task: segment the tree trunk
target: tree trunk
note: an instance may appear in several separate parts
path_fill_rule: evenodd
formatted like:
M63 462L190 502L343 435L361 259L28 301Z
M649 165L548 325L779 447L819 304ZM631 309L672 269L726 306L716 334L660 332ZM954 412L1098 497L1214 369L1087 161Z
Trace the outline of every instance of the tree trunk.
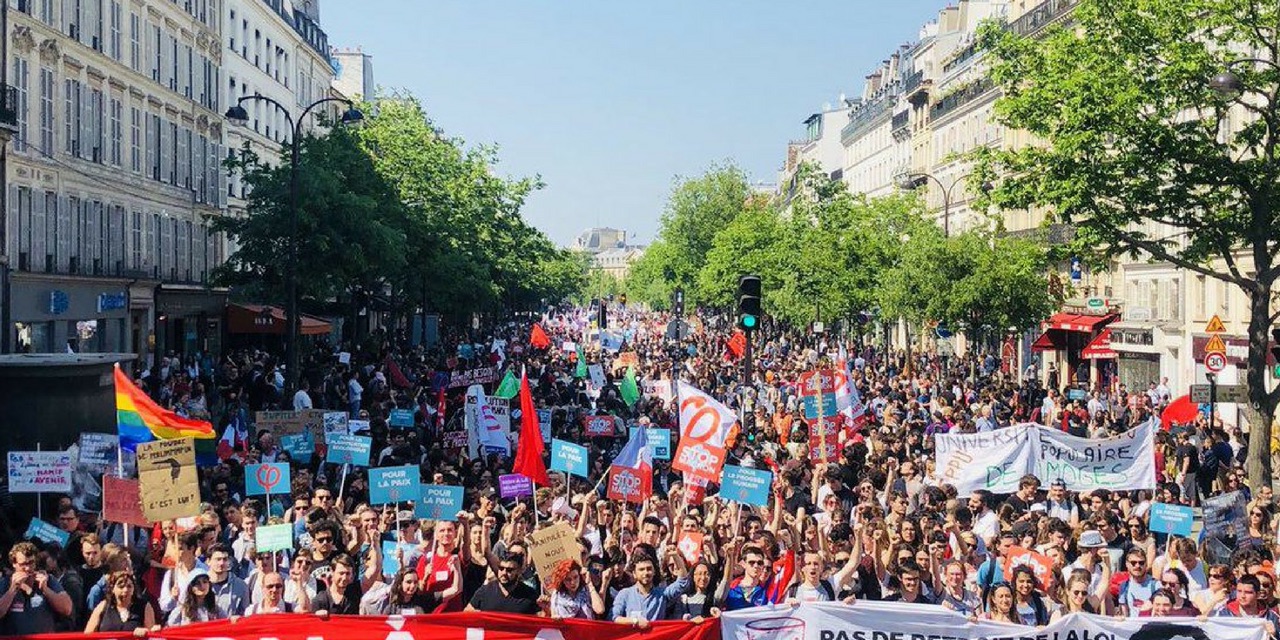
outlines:
M1250 292L1249 346L1246 377L1250 402L1245 412L1250 425L1247 464L1249 484L1255 496L1263 486L1270 486L1272 482L1271 430L1277 404L1266 389L1267 359L1269 344L1271 283L1258 281Z

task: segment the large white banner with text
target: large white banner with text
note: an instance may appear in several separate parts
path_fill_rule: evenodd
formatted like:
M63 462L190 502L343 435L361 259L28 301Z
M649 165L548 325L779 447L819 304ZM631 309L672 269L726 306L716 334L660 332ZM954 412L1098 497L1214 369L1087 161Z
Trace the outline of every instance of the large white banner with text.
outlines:
M1083 614L1071 614L1052 624L1039 628L983 620L972 622L962 615L941 606L862 601L851 605L828 602L753 608L724 613L721 618L723 640L1074 640L1263 640L1266 633L1261 619L1212 618L1202 621L1192 618L1144 618L1122 619Z
M1060 477L1071 491L1155 489L1156 483L1154 453L1154 426L1149 422L1120 435L1101 439L1079 438L1054 429L1032 424L1023 424L981 433L936 435L935 448L937 474L942 482L954 485L961 496L983 489L996 493L1011 493L1017 490L1019 479L1026 474L1034 474L1045 487Z

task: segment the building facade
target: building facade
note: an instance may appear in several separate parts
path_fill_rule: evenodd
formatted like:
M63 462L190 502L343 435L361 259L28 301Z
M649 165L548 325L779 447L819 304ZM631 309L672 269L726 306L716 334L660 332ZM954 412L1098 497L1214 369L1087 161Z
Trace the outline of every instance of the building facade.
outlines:
M374 80L373 61L372 56L364 52L360 46L349 48L333 48L332 55L336 69L336 75L333 81L333 88L338 94L354 100L371 100L376 97L376 85Z
M17 351L136 352L147 357L165 341L156 331L166 297L177 296L191 322L178 328L190 349L208 348L220 333L221 295L207 286L210 270L224 259L220 243L209 228L209 217L224 207L221 78L220 0L193 0L183 3L154 0L28 0L8 5L9 80L17 92L17 132L9 146L7 166L6 254L11 256L9 326L4 327Z

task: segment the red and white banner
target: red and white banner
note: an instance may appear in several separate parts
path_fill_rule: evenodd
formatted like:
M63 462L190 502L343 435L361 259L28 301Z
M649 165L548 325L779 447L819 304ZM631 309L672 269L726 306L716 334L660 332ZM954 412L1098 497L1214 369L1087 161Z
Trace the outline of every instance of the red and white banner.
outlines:
M426 616L336 616L323 620L307 614L282 614L247 616L234 622L220 621L168 628L149 637L167 640L531 640L720 640L720 625L713 620L700 625L679 621L654 622L646 631L608 622L568 619L560 620L520 615L469 612L437 614ZM135 640L131 633L65 633L14 637L48 640Z
M686 472L690 476L709 482L718 482L725 459L725 448L730 434L737 421L737 415L730 409L699 389L682 381L679 384L680 409L679 414L680 440L671 465L673 469Z

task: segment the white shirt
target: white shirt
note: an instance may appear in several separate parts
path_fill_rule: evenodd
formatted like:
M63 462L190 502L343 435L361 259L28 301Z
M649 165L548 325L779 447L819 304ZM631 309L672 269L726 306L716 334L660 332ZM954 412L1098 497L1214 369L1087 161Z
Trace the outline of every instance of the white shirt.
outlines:
M1000 534L999 519L996 513L988 509L974 521L972 528L974 534L988 543L994 540Z
M300 389L295 394L293 400L293 407L294 411L313 408L313 404L309 395L304 391Z

